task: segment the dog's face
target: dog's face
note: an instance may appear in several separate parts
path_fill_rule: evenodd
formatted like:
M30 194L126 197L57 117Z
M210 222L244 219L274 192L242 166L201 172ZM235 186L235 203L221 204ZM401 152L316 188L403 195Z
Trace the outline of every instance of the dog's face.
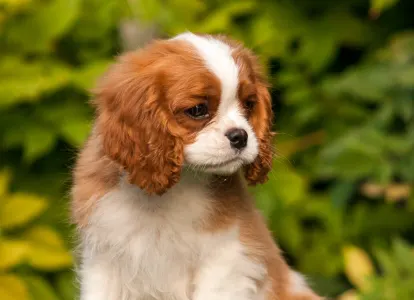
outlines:
M241 168L245 169L246 180L252 184L265 181L271 166L272 153L271 138L271 102L269 93L254 56L240 45L220 37L199 36L187 33L170 40L155 42L140 51L122 56L103 79L97 90L95 102L98 114L97 129L101 136L105 153L112 159L117 162L128 172L130 181L149 193L162 194L179 180L182 167L186 166L202 172L224 175L232 174Z

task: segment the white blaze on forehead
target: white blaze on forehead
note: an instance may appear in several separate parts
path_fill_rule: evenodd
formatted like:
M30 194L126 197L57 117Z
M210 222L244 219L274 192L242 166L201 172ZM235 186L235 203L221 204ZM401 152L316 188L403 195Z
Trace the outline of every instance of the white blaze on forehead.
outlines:
M207 172L214 172L220 174L232 174L244 164L250 163L258 156L258 143L254 132L242 110L239 101L237 93L239 82L239 68L232 56L233 49L225 43L210 36L204 37L189 33L184 33L172 39L184 41L194 48L197 54L204 62L205 67L220 81L221 87L221 93L220 102L214 120L207 126L202 129L198 134L195 142L185 147L185 159L187 164L204 166L213 165ZM235 127L243 129L247 132L248 140L246 148L240 153L235 151L231 146L226 134L228 130Z
M222 91L220 104L218 114L221 114L228 111L229 107L233 105L237 100L237 91L239 80L238 73L239 75L239 69L232 56L232 51L231 47L223 42L213 38L214 37L203 37L190 33L185 33L177 36L173 39L183 40L189 42L197 50L199 55L203 58L208 69L214 73L220 81Z

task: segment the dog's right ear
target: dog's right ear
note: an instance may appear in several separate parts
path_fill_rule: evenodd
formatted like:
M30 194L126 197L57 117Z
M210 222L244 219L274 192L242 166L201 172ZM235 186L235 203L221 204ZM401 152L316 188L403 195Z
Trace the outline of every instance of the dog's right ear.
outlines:
M171 113L167 111L165 105L161 105L163 101L162 89L157 82L157 71L145 58L145 53L133 52L120 57L118 61L104 76L95 90L95 98L93 102L97 110L97 119L96 124L98 132L101 136L103 149L106 155L114 161L121 165L128 174L129 182L138 186L149 194L162 194L179 180L183 159L183 141L173 131L175 124Z
M257 94L258 100L255 108L257 111L256 115L252 117L251 123L257 137L259 146L259 153L255 161L246 167L245 172L245 177L250 185L254 185L264 183L268 180L268 174L272 168L273 150L272 143L274 134L272 131L272 120L273 114L271 108L271 99L270 94L266 85L262 83L257 83Z
M249 121L252 126L259 144L259 153L256 159L251 164L246 166L245 171L245 178L250 185L253 185L265 183L268 179L268 174L272 168L272 162L274 153L273 148L273 138L275 134L272 130L273 122L272 102L268 84L257 57L247 50L244 55L245 64L251 71L255 80L257 101L251 117Z

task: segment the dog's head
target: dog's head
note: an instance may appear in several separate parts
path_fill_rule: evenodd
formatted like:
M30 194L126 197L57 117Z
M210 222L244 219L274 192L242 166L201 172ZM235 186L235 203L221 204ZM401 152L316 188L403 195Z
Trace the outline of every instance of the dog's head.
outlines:
M185 166L204 172L223 175L230 175L243 167L247 181L251 184L264 182L271 167L272 154L271 137L271 101L266 82L252 53L238 44L222 37L202 36L186 33L169 40L155 41L140 51L124 54L102 79L96 91L95 104L97 108L97 129L102 139L103 149L107 156L121 165L128 174L130 182L138 186L150 194L161 194L179 181L181 169Z

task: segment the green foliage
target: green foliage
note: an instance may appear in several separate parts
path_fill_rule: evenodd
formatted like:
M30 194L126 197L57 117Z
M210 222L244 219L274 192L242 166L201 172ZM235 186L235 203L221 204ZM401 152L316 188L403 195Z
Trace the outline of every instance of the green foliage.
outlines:
M413 299L414 295L414 287L412 283L414 280L414 254L411 247L406 243L398 239L393 242L391 251L378 250L376 255L379 263L379 268L382 274L372 274L369 278L370 282L370 286L367 290L359 292L359 299L363 300L386 299L397 299L406 300Z
M113 9L115 1L108 1L103 4L99 1L66 0L40 1L23 0L0 2L0 170L4 170L0 177L0 299L43 299L74 299L76 294L75 282L72 275L73 259L70 250L70 228L67 223L68 219L66 198L70 164L74 155L74 149L82 144L89 132L92 114L87 102L90 89L97 77L104 72L118 50L115 32L120 14ZM125 8L118 7L120 13Z
M1 299L30 299L28 295L32 295L33 299L58 299L54 290L46 280L34 275L28 275L37 272L54 272L67 269L72 266L73 260L69 250L60 234L48 224L42 224L39 218L48 208L48 202L45 198L31 194L21 193L7 193L7 186L10 176L8 171L3 171L0 175L0 182L2 182L2 192L0 196L0 267L0 293ZM70 281L65 284L71 285Z
M309 276L316 289L330 297L349 291L341 299L412 299L412 255L414 212L413 184L414 180L414 27L411 14L414 8L410 0L291 1L143 0L116 1L84 0L6 0L0 2L0 170L4 170L0 176L0 299L73 299L76 290L71 269L73 260L68 251L71 235L66 211L70 169L76 149L83 143L90 129L92 112L87 103L95 80L123 48L119 26L128 18L156 24L160 35L168 36L187 30L210 33L225 33L243 42L259 54L273 85L277 155L268 183L253 190L273 232L292 265ZM395 238L403 236L406 242Z

